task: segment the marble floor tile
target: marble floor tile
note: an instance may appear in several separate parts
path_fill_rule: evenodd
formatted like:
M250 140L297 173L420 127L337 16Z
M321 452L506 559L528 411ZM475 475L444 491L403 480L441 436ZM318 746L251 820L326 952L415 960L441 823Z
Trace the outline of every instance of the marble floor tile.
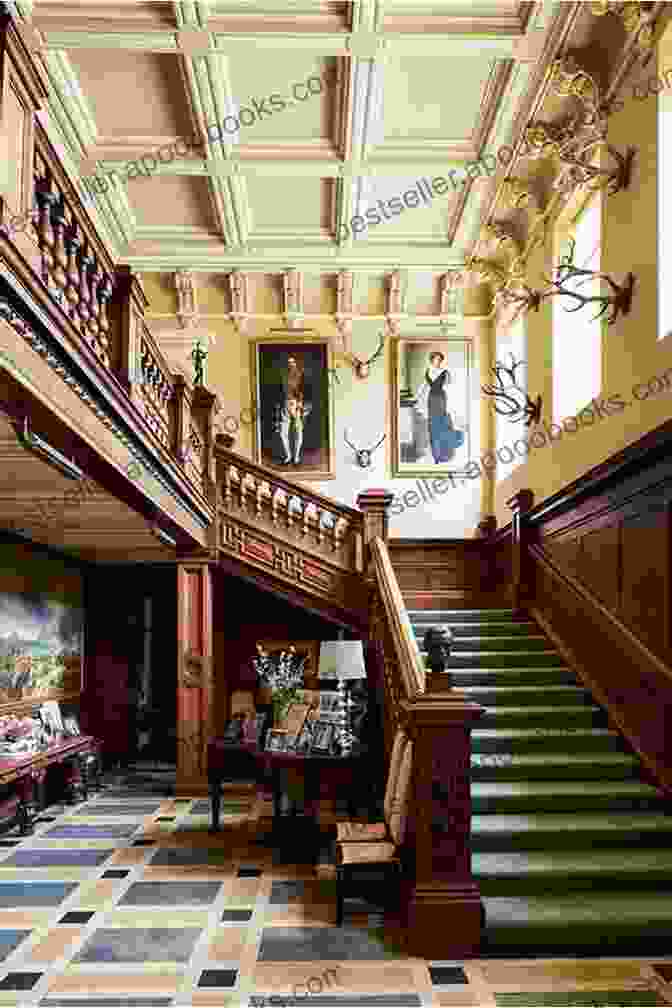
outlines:
M200 906L212 903L216 898L220 889L220 882L136 882L128 889L118 905L153 906L167 905L174 906Z
M24 882L0 882L0 907L29 906L56 906L69 896L77 887L77 883L66 882L26 881Z
M137 928L102 928L95 931L75 958L75 962L103 963L184 962L188 961L193 951L194 946L201 934L201 929Z

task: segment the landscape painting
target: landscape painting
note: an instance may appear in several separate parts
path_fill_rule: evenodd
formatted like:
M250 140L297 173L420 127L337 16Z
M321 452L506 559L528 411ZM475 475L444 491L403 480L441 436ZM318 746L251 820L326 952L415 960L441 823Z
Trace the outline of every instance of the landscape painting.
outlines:
M56 559L32 556L26 547L4 545L0 549L0 702L20 696L47 696L54 691L78 692L81 688L83 653L84 617L80 577L62 568Z

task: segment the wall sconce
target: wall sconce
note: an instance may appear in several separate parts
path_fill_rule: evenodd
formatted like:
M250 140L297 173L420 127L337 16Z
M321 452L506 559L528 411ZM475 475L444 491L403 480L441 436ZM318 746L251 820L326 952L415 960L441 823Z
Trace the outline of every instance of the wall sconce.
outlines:
M631 305L635 280L633 273L629 272L623 285L619 285L607 274L577 267L573 260L576 242L571 238L568 252L560 261L555 271L555 278L549 281L553 289L546 292L546 296L562 296L572 298L579 303L574 307L564 309L569 312L576 312L586 305L592 303L600 304L601 308L593 318L596 319L608 312L607 323L611 326L620 313L628 315ZM600 280L604 293L585 295L575 288L581 285L596 280ZM573 288L568 289L566 285L576 280Z
M507 367L498 360L491 370L495 375L498 387L491 385L482 386L483 394L494 399L494 409L498 414L506 417L512 422L524 420L525 426L529 427L532 423L538 424L541 420L542 398L539 394L534 402L529 397L518 385L516 379L516 370L525 364L522 360L517 362L511 353L511 366ZM509 378L509 384L506 383L504 375Z

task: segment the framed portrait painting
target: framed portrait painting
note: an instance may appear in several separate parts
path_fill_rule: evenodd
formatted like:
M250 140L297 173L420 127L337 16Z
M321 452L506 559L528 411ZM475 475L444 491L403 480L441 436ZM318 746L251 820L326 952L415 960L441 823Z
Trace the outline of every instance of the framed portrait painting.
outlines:
M472 354L471 341L458 337L447 336L430 339L414 337L396 339L392 345L392 473L393 477L442 476L450 473L463 474L472 455L470 412L471 408Z
M333 367L332 351L327 338L288 336L258 339L252 343L252 400L256 405L255 460L283 471L291 478L326 479L335 477L335 456L333 402L330 371Z

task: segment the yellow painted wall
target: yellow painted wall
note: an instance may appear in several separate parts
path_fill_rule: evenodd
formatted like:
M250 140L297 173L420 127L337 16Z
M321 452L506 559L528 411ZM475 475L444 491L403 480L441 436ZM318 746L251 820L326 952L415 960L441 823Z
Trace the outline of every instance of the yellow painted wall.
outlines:
M398 496L417 491L416 478L391 479L390 431L391 345L388 336L383 357L373 364L368 380L358 380L349 365L341 363L338 368L338 381L332 381L336 478L317 482L305 482L305 486L353 507L358 493L369 487L386 487ZM216 345L210 349L206 364L206 386L218 395L222 410L216 419L220 429L235 433L234 451L250 459L254 458L254 425L240 421L241 413L248 422L252 403L251 346L254 340L269 337L269 329L286 325L278 311L280 306L281 277L276 290L271 291L261 274L248 274L249 299L257 312L269 312L268 319L250 320L244 335L226 317L231 308L225 275L198 274L199 327L215 335ZM486 508L483 504L484 485L477 479L463 482L429 502L405 507L403 513L391 515L391 534L396 537L469 537ZM170 289L174 281L171 274L144 274L141 281L150 304L147 314L148 324L160 341L162 331L175 331L177 302ZM476 344L472 388L472 436L476 445L481 445L480 420L478 405L483 322L465 319L463 325ZM364 359L375 351L383 322L365 319L353 323L352 350ZM359 447L370 447L386 432L387 438L375 453L369 470L358 467L343 437L347 429L350 440ZM324 319L312 324L318 336L328 337L336 350L342 345L334 320ZM360 308L384 310L373 282L361 285ZM323 286L321 311L334 310L333 295ZM414 333L413 325L401 329L402 337ZM416 331L416 335L427 335L427 329Z
M565 432L551 445L533 447L525 463L495 487L495 513L500 527L511 519L505 501L521 488L531 488L538 503L670 418L672 411L672 336L659 342L657 320L657 97L653 94L645 99L633 96L633 79L629 78L620 95L623 105L609 120L609 142L622 152L629 144L637 148L632 181L628 190L603 198L601 269L620 282L628 271L634 272L636 284L631 314L618 318L612 326L603 326L602 359L602 400L618 395L627 404L623 410L579 428L576 433ZM528 392L532 398L542 393L544 420L550 424L552 417L552 304L544 301L539 312L527 313L528 349ZM534 287L544 287L542 274L550 275L554 261L551 231L544 249L538 250L531 262L530 278ZM638 402L632 388L668 371L667 386L654 382L652 388L663 387L663 391ZM659 67L672 69L672 27L659 45ZM645 84L655 76L655 61L638 76ZM648 389L636 388L637 395L644 397ZM512 439L525 432L512 433Z

